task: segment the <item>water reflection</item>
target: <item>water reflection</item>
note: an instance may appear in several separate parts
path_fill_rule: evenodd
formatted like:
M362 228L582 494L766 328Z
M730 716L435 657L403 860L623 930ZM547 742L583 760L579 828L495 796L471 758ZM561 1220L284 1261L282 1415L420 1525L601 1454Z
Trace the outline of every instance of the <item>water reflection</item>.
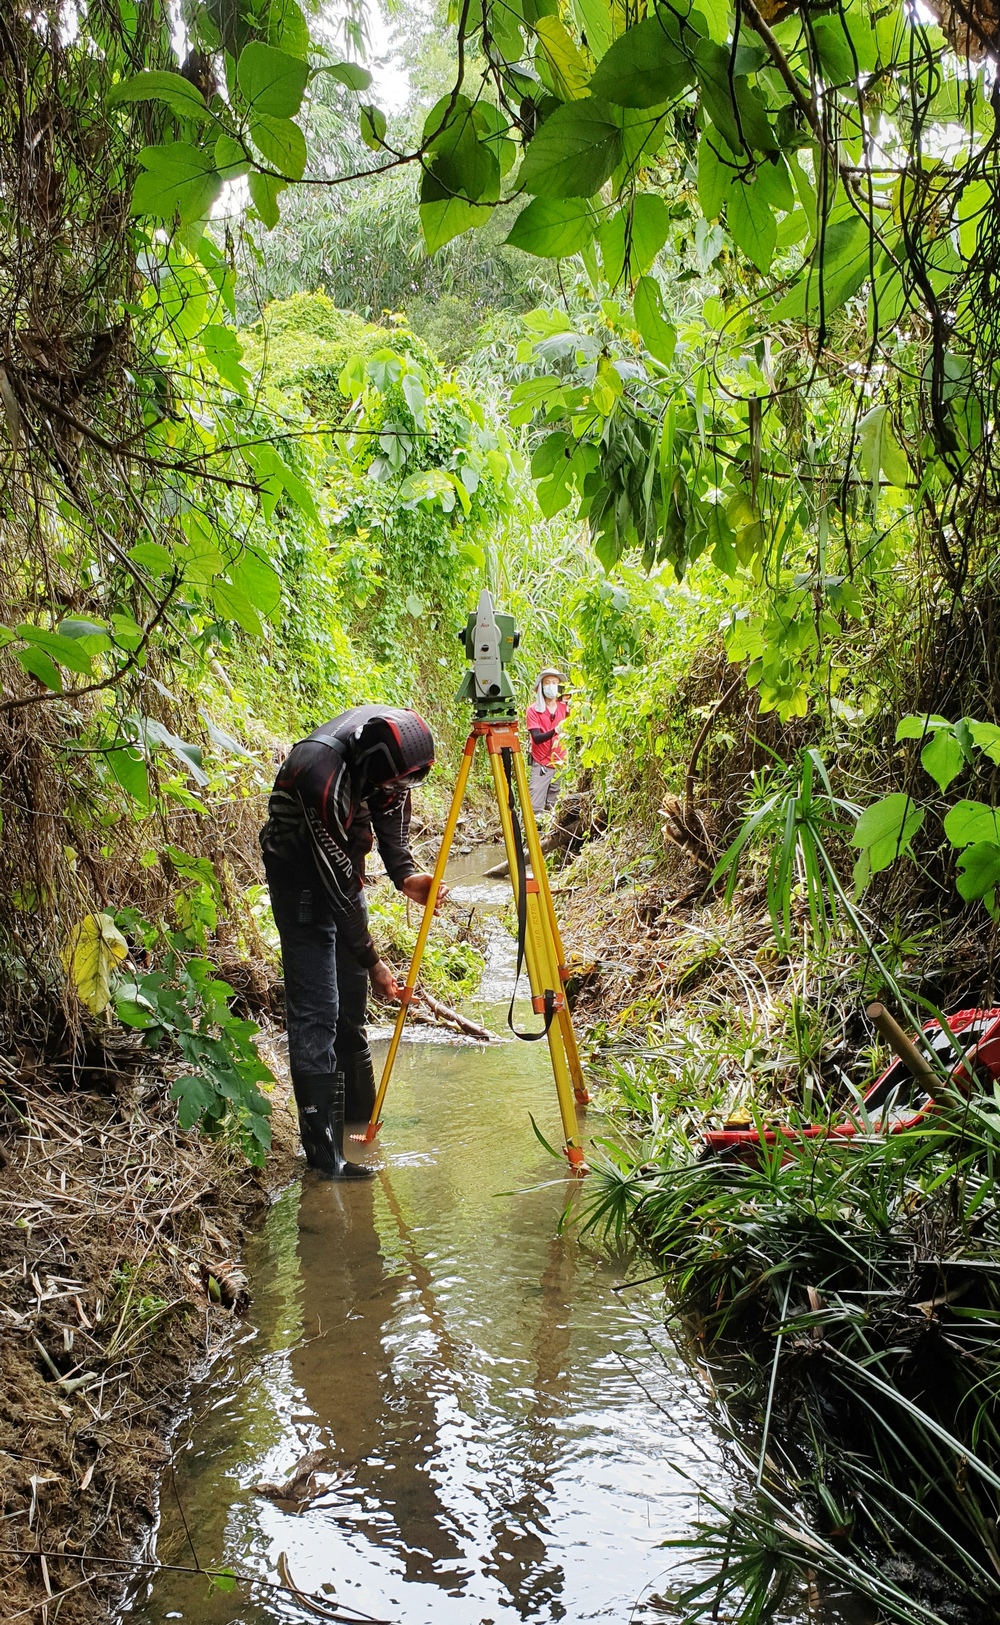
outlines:
M662 1622L662 1610L636 1601L662 1591L671 1561L661 1542L687 1533L702 1508L699 1489L726 1497L727 1481L696 1384L665 1345L656 1299L612 1291L622 1273L558 1227L570 1187L537 1142L531 1118L550 1141L559 1138L558 1113L544 1046L507 1043L481 1047L424 1042L403 1045L374 1159L380 1172L370 1184L296 1186L279 1201L249 1258L254 1290L252 1338L199 1395L187 1442L177 1451L176 1484L188 1531L167 1492L156 1552L165 1562L191 1562L190 1535L202 1565L226 1563L272 1581L284 1553L297 1585L399 1625L500 1625L501 1620ZM203 1579L162 1572L129 1625L177 1618L202 1625L266 1625L305 1618L299 1605L279 1592L247 1587L236 1598L212 1592ZM286 1479L305 1453L316 1451L321 1466L303 1502L274 1502L257 1493L262 1481ZM505 1010L490 1013L500 1031Z

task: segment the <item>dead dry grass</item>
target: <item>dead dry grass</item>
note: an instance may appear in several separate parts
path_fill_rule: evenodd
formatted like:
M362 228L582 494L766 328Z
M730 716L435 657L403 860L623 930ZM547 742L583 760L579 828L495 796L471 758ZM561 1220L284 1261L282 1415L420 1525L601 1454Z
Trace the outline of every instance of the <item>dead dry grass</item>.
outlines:
M296 1141L283 1083L275 1091L275 1148L260 1174L224 1148L178 1130L166 1079L127 1041L110 1056L103 1079L91 1075L92 1088L64 1090L41 1067L26 1076L10 1060L0 1059L0 1564L4 1579L3 1619L76 1625L114 1617L126 1571L107 1566L140 1549L154 1522L160 1472L167 1458L166 1439L191 1376L224 1346L247 1298L238 1260L243 1238L292 1171Z

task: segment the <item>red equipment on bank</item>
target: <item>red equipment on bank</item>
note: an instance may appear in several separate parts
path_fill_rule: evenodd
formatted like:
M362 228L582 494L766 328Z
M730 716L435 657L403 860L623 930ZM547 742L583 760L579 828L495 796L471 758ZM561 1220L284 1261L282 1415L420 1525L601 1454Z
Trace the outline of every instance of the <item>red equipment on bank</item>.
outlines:
M782 1139L797 1142L835 1138L846 1139L862 1134L894 1134L917 1125L935 1110L936 1096L945 1086L943 1077L934 1070L881 1006L872 1005L868 1014L897 1051L897 1059L884 1071L863 1097L863 1110L831 1126L811 1125L801 1128L783 1124L759 1128L733 1124L702 1134L707 1150L731 1158L750 1158L762 1144L772 1146ZM963 1054L960 1059L951 1038L936 1019L923 1025L923 1048L932 1050L948 1072L950 1086L966 1094L978 1077L984 1080L1000 1078L1000 1008L963 1010L946 1018L949 1030L960 1041Z

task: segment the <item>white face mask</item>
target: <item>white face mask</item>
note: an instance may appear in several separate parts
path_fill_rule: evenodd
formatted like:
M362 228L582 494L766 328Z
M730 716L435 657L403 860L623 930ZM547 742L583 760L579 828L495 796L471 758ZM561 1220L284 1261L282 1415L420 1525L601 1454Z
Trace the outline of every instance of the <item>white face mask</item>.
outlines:
M559 689L558 684L553 682L548 682L543 684L543 696L547 699L553 699L558 697Z

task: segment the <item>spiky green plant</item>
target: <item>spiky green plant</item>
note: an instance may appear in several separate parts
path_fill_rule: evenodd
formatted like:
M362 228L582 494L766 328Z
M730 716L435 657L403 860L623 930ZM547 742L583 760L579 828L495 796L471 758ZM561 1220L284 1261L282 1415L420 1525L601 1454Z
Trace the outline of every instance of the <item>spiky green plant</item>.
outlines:
M663 1136L652 1161L648 1144L597 1176L584 1223L620 1242L630 1235L658 1262L670 1298L711 1360L723 1423L754 1471L750 1501L696 1542L715 1568L681 1596L689 1623L714 1616L699 1610L707 1598L741 1598L740 1612L716 1615L750 1621L770 1619L793 1574L806 1568L868 1596L888 1619L922 1621L1000 1621L1000 1426L1000 1216L995 1175L1000 1138L1000 1095L986 1095L903 1134L764 1146L754 1164L694 1159L685 1133Z

